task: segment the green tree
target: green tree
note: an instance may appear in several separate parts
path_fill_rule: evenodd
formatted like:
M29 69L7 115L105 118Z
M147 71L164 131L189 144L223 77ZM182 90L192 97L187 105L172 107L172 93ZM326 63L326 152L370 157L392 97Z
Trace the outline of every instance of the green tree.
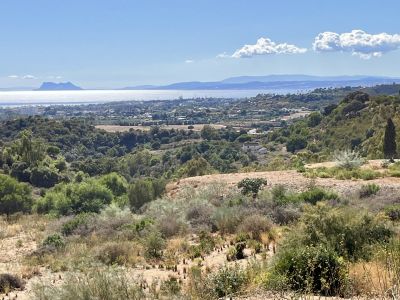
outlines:
M128 184L125 178L114 172L109 174L105 175L100 178L100 183L107 187L114 195L115 196L121 196L127 192L127 188Z
M34 167L31 172L30 179L30 181L34 186L48 188L52 187L56 184L58 183L59 179L58 171L57 169L44 166L39 166L41 167Z
M385 130L383 145L383 149L384 157L388 159L392 159L396 157L397 157L396 133L396 131L395 126L391 118L388 118Z
M9 215L13 213L20 212L29 212L31 209L33 201L32 199L31 190L27 184L20 183L13 178L9 176L0 174L0 214L5 214Z

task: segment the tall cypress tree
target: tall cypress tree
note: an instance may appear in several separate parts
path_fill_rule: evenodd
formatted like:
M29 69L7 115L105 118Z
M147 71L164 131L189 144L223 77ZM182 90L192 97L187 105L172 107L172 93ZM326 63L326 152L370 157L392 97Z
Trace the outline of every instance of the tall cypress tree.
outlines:
M388 159L391 159L396 158L397 154L396 135L396 131L395 126L391 118L388 118L386 128L385 126L385 131L383 145L383 149L384 157Z

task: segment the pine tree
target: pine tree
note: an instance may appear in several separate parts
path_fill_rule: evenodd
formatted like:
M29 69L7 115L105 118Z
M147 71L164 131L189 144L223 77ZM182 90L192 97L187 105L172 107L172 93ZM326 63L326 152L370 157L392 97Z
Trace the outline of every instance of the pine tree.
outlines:
M386 128L385 126L385 131L383 145L383 149L384 157L388 159L391 159L396 158L397 154L396 135L396 131L395 126L391 118L388 118Z

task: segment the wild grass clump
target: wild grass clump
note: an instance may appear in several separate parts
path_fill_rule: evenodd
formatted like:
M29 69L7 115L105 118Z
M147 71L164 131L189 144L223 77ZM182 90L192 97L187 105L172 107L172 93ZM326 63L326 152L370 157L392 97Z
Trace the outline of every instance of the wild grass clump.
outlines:
M111 268L110 269L100 270L88 270L84 273L74 274L69 274L69 275L62 285L59 286L38 284L33 287L33 298L39 300L80 300L97 299L118 300L122 299L131 300L145 299L145 294L138 284L129 279L126 274Z

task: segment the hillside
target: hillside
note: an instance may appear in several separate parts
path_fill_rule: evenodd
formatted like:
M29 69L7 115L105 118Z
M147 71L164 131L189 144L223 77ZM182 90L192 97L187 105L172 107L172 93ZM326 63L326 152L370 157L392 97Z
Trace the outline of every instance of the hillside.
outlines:
M357 91L349 94L337 104L333 104L326 107L319 112L315 112L305 119L300 120L289 126L275 131L269 135L268 140L272 142L284 143L290 152L296 152L301 151L318 160L325 160L330 159L329 155L336 150L353 149L360 151L362 155L372 159L383 158L382 147L382 143L384 128L389 117L393 118L396 127L400 127L400 118L396 113L400 106L400 98L398 95L394 96L382 96L384 95L373 96L361 91ZM397 134L397 144L400 144L400 136ZM378 86L375 90L381 92Z

